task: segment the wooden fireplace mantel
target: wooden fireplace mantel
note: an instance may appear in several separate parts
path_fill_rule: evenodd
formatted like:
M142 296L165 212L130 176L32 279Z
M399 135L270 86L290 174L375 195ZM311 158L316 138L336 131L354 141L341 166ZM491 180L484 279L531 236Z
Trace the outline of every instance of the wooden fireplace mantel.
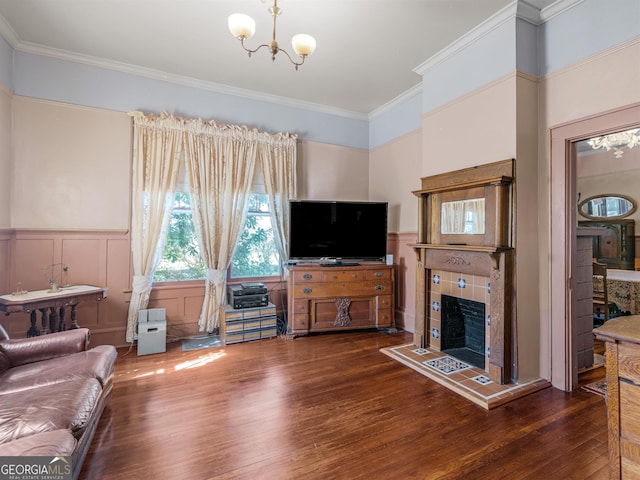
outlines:
M462 266L460 267L469 266L475 262L476 264L484 259L489 258L493 259L493 268L498 269L502 253L512 249L505 247L455 245L429 244L410 244L409 246L413 248L417 255L423 249L442 251L447 253L439 254L433 253L432 256L436 257L440 260L442 269L449 265Z
M515 277L514 272L515 252L513 246L513 219L515 214L514 195L515 161L510 159L420 179L422 189L414 192L419 202L419 222L418 243L410 245L414 250L417 258L416 279L416 316L414 342L417 346L426 348L431 346L430 312L431 304L431 271L435 270L488 277L490 282L490 332L487 374L493 381L501 384L517 382L517 358L515 336ZM441 228L442 204L447 202L480 197L485 199L484 230L478 234L445 234Z

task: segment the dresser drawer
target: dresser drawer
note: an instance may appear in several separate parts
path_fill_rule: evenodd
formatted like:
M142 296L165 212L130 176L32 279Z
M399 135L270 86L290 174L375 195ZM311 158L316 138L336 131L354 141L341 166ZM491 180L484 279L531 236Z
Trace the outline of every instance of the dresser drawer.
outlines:
M386 281L378 282L362 282L351 284L348 282L299 285L294 285L292 290L295 298L308 298L341 297L366 296L391 294L391 283Z
M309 301L306 299L294 299L292 307L293 309L293 314L305 314L309 313Z
M323 272L323 282L329 283L338 282L354 282L364 280L364 276L363 276L361 271L353 271L337 270L333 267L327 269L327 271Z
M300 271L294 270L291 275L291 281L295 284L299 283L320 282L322 281L322 276L323 272L318 270L306 270Z
M391 326L393 318L392 313L390 309L386 309L388 310L379 310L377 314L377 326L380 327L386 327Z
M304 330L309 330L309 315L305 314L295 314L293 317L293 323L292 327L293 331Z
M389 293L389 295L379 295L377 298L377 306L379 310L386 309L390 309L392 305L392 297Z
M365 279L373 281L376 280L391 280L392 275L390 274L392 273L390 268L380 268L382 269L364 270Z

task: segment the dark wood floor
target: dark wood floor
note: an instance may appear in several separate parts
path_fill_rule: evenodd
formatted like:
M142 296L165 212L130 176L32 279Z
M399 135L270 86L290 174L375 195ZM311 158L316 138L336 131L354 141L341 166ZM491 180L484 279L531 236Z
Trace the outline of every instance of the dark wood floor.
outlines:
M179 344L170 345L166 354L140 356L122 349L117 363L113 395L101 421L81 474L85 480L110 479L365 479L607 479L607 434L604 398L579 390L568 394L551 387L488 412L379 352L381 347L412 342L412 336L404 333L356 332L311 336L294 340L272 339L183 353ZM590 379L599 375L589 371Z

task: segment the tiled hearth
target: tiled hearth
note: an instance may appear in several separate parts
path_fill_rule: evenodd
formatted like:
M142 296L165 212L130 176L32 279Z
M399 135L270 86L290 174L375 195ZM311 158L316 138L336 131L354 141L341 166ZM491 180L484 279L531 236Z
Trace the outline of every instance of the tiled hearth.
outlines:
M533 392L548 387L549 383L545 381L538 381L522 384L500 384L491 380L483 369L477 368L430 348L418 348L414 345L404 345L400 346L390 347L380 350L385 354L453 391L485 409L491 409L499 406Z

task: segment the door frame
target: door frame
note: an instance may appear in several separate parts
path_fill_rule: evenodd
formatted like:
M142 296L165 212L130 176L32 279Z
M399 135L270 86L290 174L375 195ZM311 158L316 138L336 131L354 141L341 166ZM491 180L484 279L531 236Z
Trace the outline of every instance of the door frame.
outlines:
M640 104L634 104L553 127L550 131L551 148L550 155L550 208L554 212L549 225L551 242L549 296L550 302L551 366L551 382L554 387L567 391L577 388L578 384L577 359L577 336L575 304L572 299L574 275L574 260L576 256L577 201L576 182L576 156L575 143L592 137L640 126Z

